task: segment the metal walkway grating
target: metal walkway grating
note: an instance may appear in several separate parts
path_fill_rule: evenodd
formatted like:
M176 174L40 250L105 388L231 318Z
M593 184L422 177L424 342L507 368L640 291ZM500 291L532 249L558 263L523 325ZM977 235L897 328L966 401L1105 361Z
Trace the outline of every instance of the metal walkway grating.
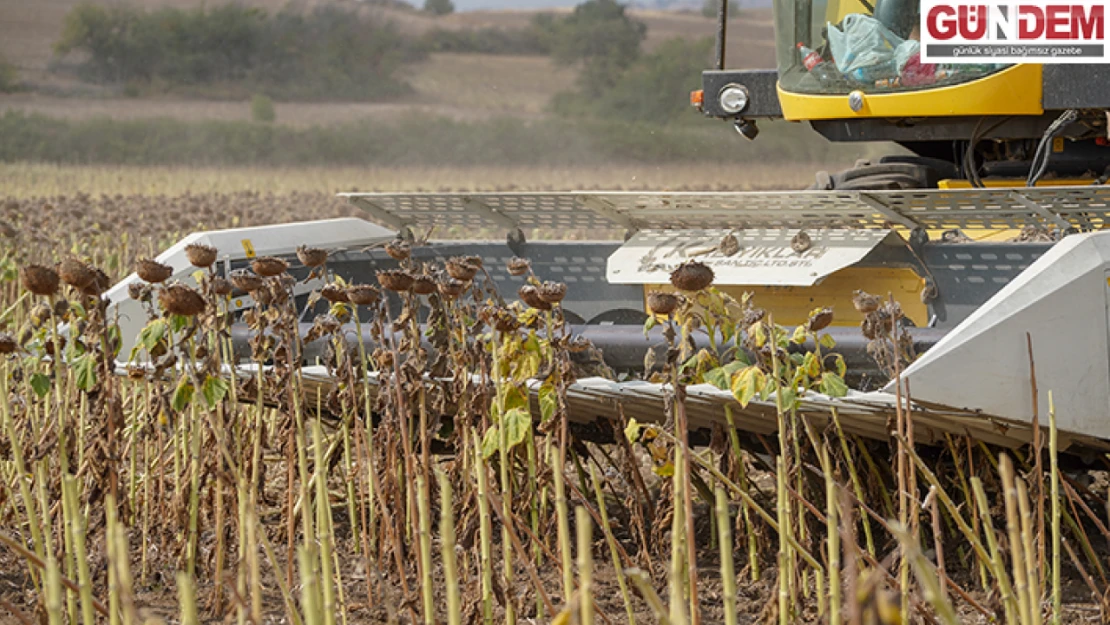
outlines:
M344 193L338 194L366 211L372 220L395 229L416 226L458 226L476 228L555 229L740 228L857 228L922 227L929 230L966 229L1013 229L1032 224L1093 231L1110 226L1110 186L1067 187L1007 188L899 191L812 191L668 193L664 192L454 193Z

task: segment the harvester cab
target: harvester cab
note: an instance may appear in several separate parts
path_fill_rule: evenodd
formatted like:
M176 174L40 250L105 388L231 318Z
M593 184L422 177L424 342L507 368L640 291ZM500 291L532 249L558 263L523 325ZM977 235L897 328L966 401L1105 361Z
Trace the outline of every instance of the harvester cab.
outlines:
M691 98L706 116L731 121L743 135L754 139L760 121L806 122L827 139L840 142L883 141L899 144L907 152L837 174L818 173L812 189L885 189L944 188L1106 182L1110 160L1107 123L1110 93L1100 87L1110 76L1110 65L1085 63L1051 64L935 64L922 62L919 0L779 0L773 3L777 69L726 69L727 2L720 2L715 67L702 73L702 89Z

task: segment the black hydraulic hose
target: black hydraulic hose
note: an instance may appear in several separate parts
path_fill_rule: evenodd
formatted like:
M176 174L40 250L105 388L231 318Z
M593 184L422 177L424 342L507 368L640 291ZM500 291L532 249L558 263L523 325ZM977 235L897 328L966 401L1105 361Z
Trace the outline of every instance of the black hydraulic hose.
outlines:
M1053 139L1061 133L1068 124L1076 120L1079 113L1073 109L1068 109L1061 114L1046 130L1039 143L1030 166L1030 171L1025 185L1031 187L1035 185L1047 170L1050 152L1047 148Z

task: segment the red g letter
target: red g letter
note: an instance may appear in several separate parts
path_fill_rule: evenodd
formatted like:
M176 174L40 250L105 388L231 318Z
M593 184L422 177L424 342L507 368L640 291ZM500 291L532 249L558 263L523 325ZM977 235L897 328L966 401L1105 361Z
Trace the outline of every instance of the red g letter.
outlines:
M957 27L955 19L955 11L952 6L939 5L933 7L927 15L927 20L926 24L929 35L934 39L940 41L951 39L957 34Z

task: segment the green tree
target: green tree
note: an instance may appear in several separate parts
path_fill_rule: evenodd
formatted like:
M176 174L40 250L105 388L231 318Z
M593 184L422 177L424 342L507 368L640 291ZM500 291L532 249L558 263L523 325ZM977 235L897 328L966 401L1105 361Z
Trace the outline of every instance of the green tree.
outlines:
M19 80L16 68L2 57L0 57L0 93L8 93L16 91L19 87Z
M453 2L450 0L425 0L424 11L430 13L437 15L445 15L454 12L455 8Z
M693 40L679 38L666 41L656 50L639 58L636 62L619 75L612 86L599 92L574 92L557 96L554 105L556 111L565 115L586 115L604 118L660 124L664 124L689 113L689 92L700 87L702 71L710 61L713 44L712 38Z
M251 104L251 115L253 120L257 122L265 122L267 123L275 121L276 117L275 108L272 99L263 94L256 94L252 97Z
M714 45L713 38L694 40L678 38L666 41L656 50L640 59L619 77L615 85L594 102L597 112L602 116L663 124L681 116L690 114L689 92L701 87L701 73L709 64Z
M625 7L614 0L589 0L577 6L571 15L564 17L541 16L533 23L548 41L553 57L557 62L567 65L581 65L580 86L585 92L599 92L610 88L617 80L623 71L633 64L639 56L642 43L646 35L646 25L628 16Z
M188 90L213 85L225 90L222 96L248 98L253 91L263 91L276 98L381 99L405 93L411 88L395 74L402 64L425 57L426 49L421 40L405 35L391 22L335 6L320 6L307 12L288 7L272 15L261 9L234 4L186 9L167 7L151 11L120 4L105 6L84 3L69 11L54 51L62 58L71 53L80 54L76 67L77 74L86 81L124 85L136 93L151 83Z

